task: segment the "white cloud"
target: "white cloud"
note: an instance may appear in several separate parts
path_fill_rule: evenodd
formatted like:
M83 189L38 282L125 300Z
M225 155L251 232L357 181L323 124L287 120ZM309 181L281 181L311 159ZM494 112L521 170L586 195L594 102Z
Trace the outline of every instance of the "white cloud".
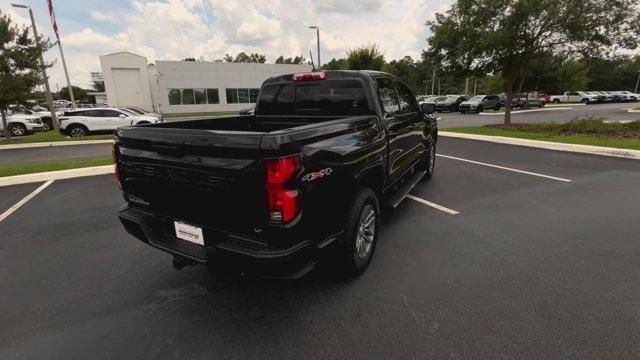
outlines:
M222 58L226 53L235 54L241 51L264 53L271 62L280 55L289 56L303 55L307 58L310 49L316 58L316 31L307 28L310 24L320 26L322 61L343 57L349 48L369 43L377 43L384 52L387 61L409 55L417 59L425 46L428 32L425 22L433 18L434 12L446 10L452 0L187 0L127 0L131 8L106 12L88 9L86 20L74 18L75 22L83 25L75 32L65 32L65 19L59 13L58 20L62 27L62 40L73 83L83 86L90 86L89 72L100 70L98 55L126 50L145 56L149 61L182 59L188 57L203 57L208 60ZM56 48L47 53L47 59L58 62L49 71L52 82L64 83L64 77ZM46 35L52 36L48 19L41 18L38 25ZM28 16L14 18L21 23L28 24ZM0 0L2 5L8 0Z
M91 19L97 21L107 22L111 22L115 23L117 20L114 14L107 13L96 10L92 10L90 13Z

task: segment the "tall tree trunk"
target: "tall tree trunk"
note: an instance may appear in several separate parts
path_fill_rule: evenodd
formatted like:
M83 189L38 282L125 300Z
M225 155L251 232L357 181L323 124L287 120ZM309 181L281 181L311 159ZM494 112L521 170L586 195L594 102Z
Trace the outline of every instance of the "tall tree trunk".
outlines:
M6 115L5 109L0 109L0 111L2 119L3 128L5 132L7 140L11 140L10 133L8 126L8 123Z
M511 118L511 114L513 95L513 80L507 80L507 98L505 104L505 109L504 124L507 128L512 126Z

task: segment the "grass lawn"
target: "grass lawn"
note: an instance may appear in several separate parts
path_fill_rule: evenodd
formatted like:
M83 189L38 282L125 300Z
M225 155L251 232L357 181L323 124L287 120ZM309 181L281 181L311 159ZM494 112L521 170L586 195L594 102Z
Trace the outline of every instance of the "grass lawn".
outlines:
M35 173L60 170L72 169L97 166L108 165L113 163L111 156L107 157L102 157L89 160L77 161L64 161L40 163L33 163L5 166L0 166L0 177Z
M636 107L636 108L631 109L635 111L640 111L640 107Z
M4 134L2 137L3 141L0 141L0 145L7 144L18 144L27 143L48 142L69 141L98 140L113 139L113 134L107 134L93 135L82 137L76 137L72 138L61 134L58 131L52 130L51 131L43 132L32 133L32 134L20 137L14 137L12 136L10 141L4 140Z
M219 111L217 112L203 112L181 113L168 113L164 114L164 118L167 119L186 117L195 117L200 116L204 117L209 116L235 115L239 115L239 111Z
M604 123L600 121L589 120L591 121L574 121L563 124L515 124L513 128L509 129L498 126L464 127L442 129L446 131L481 135L498 136L565 143L640 150L640 121L625 124L615 123Z

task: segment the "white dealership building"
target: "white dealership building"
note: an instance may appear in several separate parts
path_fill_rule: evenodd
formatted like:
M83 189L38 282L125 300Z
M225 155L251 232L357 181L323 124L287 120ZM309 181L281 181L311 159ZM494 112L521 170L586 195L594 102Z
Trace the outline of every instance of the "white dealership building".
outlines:
M159 60L149 65L145 57L128 52L120 52L101 56L100 60L108 104L115 107L134 106L165 113L179 113L221 111L238 111L254 103L261 84L264 80L272 76L298 72L311 71L312 67L308 65L243 63L180 61L167 61Z

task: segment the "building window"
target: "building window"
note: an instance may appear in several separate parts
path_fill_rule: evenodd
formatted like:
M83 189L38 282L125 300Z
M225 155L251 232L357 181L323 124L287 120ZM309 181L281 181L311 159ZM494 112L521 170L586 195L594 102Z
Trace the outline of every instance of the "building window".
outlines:
M169 89L168 95L169 99L169 104L172 105L181 105L182 103L182 99L181 90L179 89Z
M195 104L207 104L207 98L206 89L194 89Z
M226 89L227 103L254 103L256 102L259 89L250 89L244 88L242 89Z
M215 104L219 104L219 100L218 89L202 89L168 89L169 104L174 105Z
M208 89L206 90L207 96L208 104L219 104L219 98L218 89Z
M182 89L182 93L183 105L188 105L195 104L194 90L192 89Z

